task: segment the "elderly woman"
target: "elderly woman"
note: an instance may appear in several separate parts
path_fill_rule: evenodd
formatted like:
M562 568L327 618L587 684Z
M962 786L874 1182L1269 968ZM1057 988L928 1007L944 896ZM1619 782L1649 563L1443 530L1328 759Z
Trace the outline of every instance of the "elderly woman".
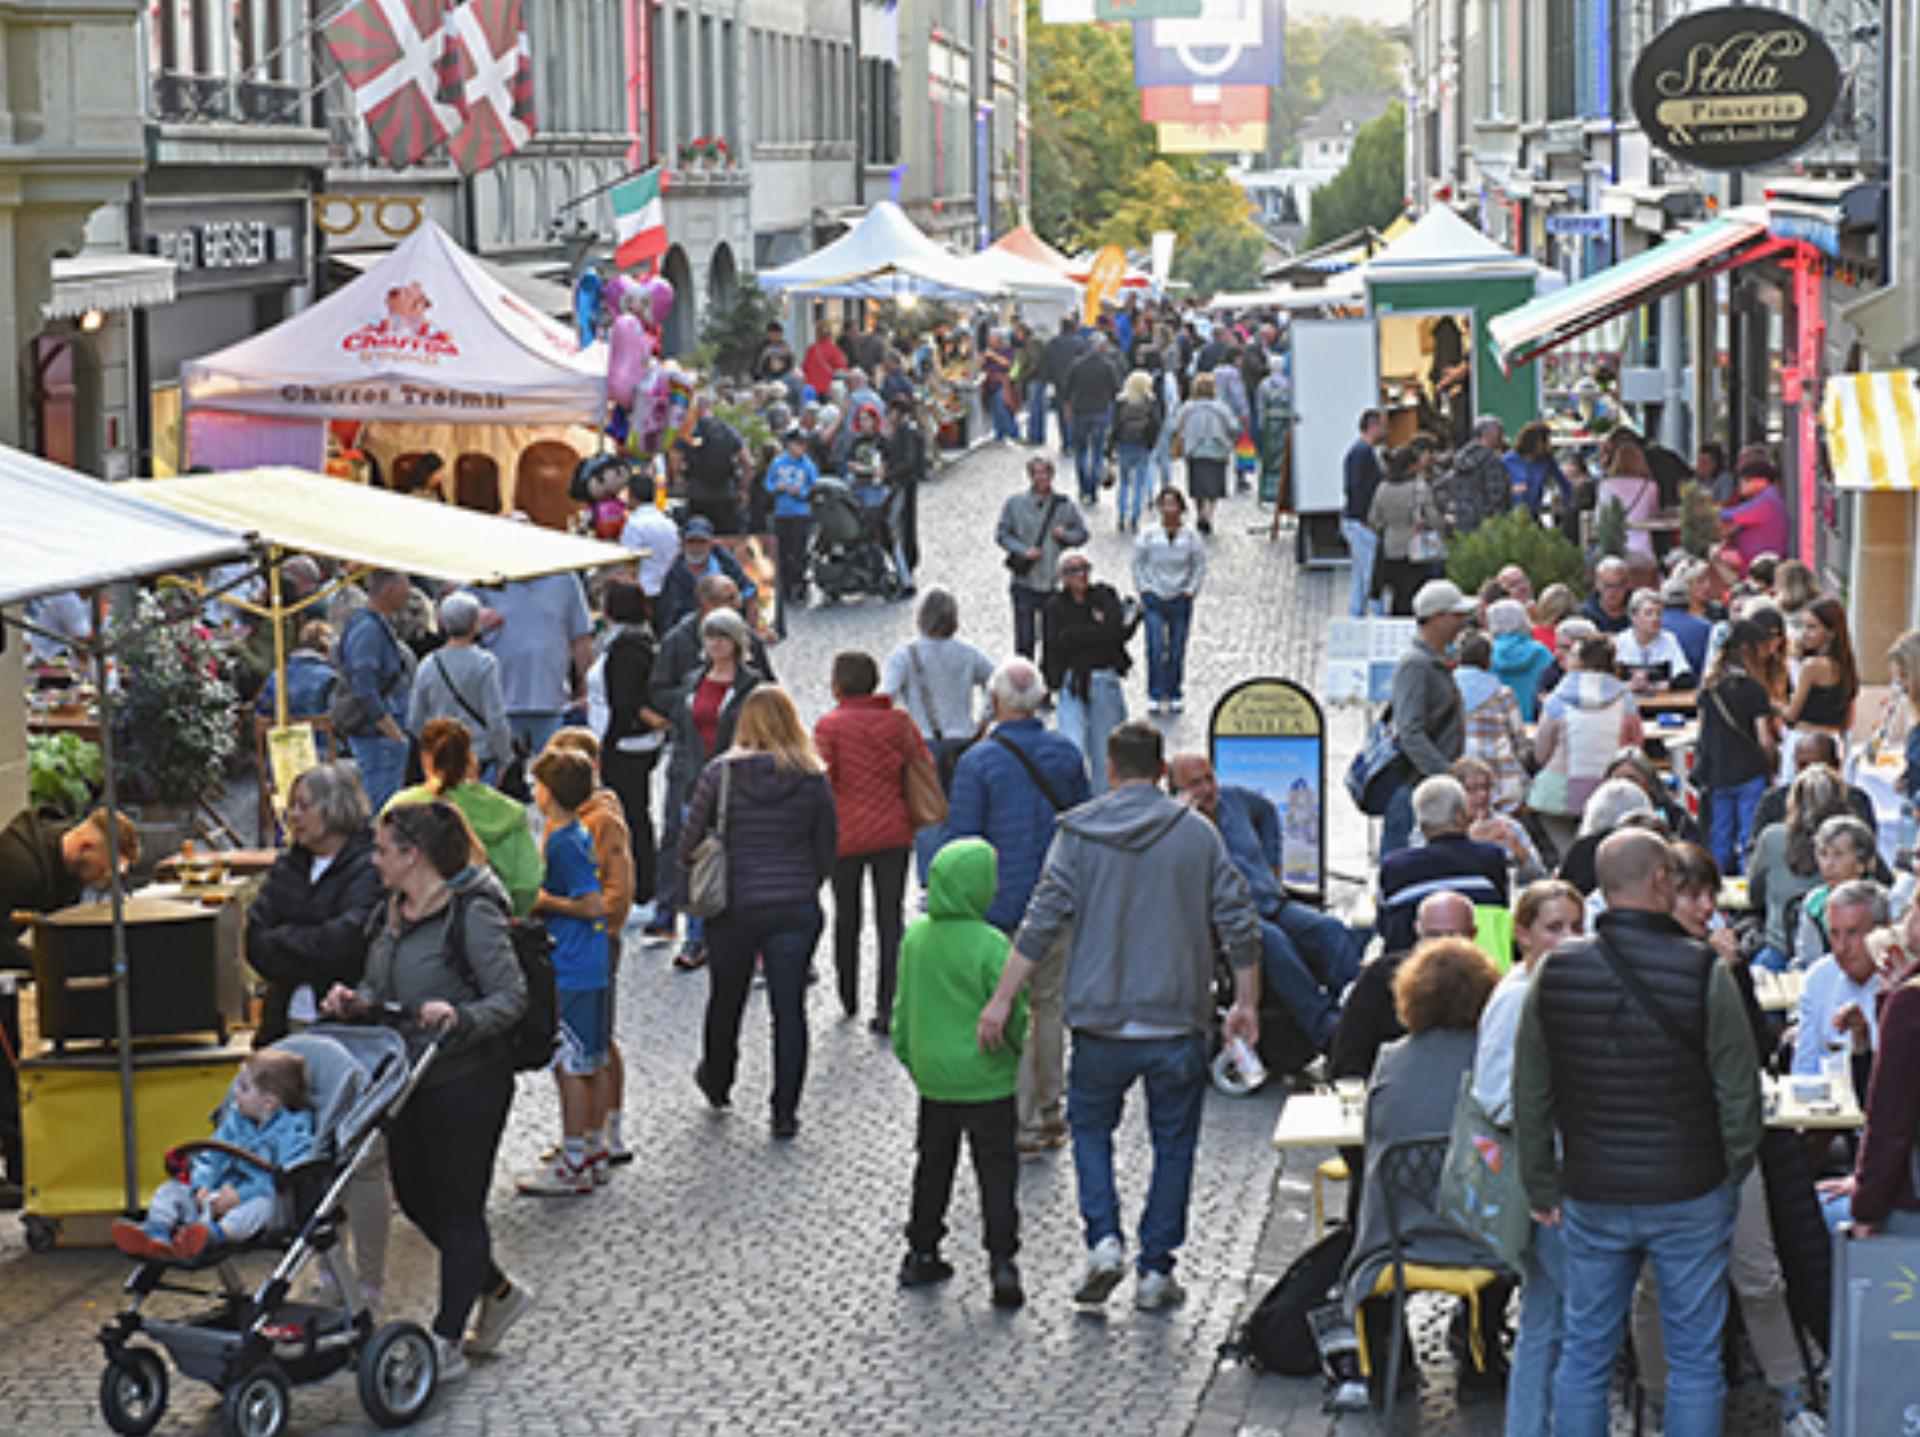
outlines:
M1664 627L1665 609L1658 591L1640 588L1630 596L1628 608L1630 627L1615 639L1617 665L1636 694L1693 689L1698 677L1679 639Z
M1187 463L1188 489L1198 508L1198 529L1203 536L1212 534L1212 517L1218 501L1225 496L1227 468L1233 457L1240 422L1230 407L1216 396L1215 375L1203 373L1194 379L1192 393L1166 424L1171 443L1177 444Z
M1555 661L1552 649L1538 641L1530 630L1526 609L1520 601L1508 597L1488 607L1487 624L1492 643L1490 666L1492 674L1512 691L1525 721L1532 722L1537 715L1540 681Z
M1368 1087L1365 1123L1365 1180L1353 1247L1344 1277L1346 1307L1356 1315L1372 1297L1391 1260L1385 1198L1378 1177L1384 1152L1393 1142L1448 1137L1463 1078L1473 1069L1481 1013L1500 978L1492 964L1470 940L1453 938L1422 943L1400 966L1393 980L1395 1010L1408 1035L1381 1048ZM1407 1260L1445 1265L1489 1265L1497 1260L1482 1246L1439 1217L1430 1206L1401 1196L1397 1201ZM1376 1374L1384 1372L1384 1302L1369 1307L1366 1318ZM1498 1332L1505 1305L1483 1300L1478 1317L1484 1332Z
M1050 690L1058 696L1058 730L1078 746L1088 764L1096 797L1106 789L1106 748L1108 735L1128 718L1123 683L1132 661L1127 647L1134 627L1114 587L1092 581L1092 561L1084 549L1063 553L1058 566L1060 589L1048 598L1043 609L1043 645L1042 672Z
M1646 795L1653 810L1662 820L1669 835L1680 842L1702 843L1705 836L1698 821L1675 795L1654 763L1641 748L1628 748L1616 753L1603 775L1606 780L1625 779L1635 783Z
M447 642L421 662L411 693L407 727L414 739L422 740L428 724L437 719L453 719L463 724L474 734L474 752L480 776L490 781L513 757L513 735L506 716L498 660L478 643L483 607L478 597L458 590L441 599L438 615Z
M1588 801L1575 840L1565 851L1556 876L1574 886L1585 896L1597 892L1596 857L1598 845L1615 829L1632 816L1658 817L1653 802L1645 790L1631 778L1611 778L1601 783Z
M495 1158L515 1087L506 1037L526 1006L526 984L510 943L506 897L488 872L469 865L474 839L465 820L449 802L392 807L380 819L373 860L390 895L371 941L364 978L357 987L335 984L322 1008L331 1017L350 1018L396 1004L418 1018L406 1034L409 1053L416 1061L434 1032L439 1033L439 1054L388 1129L394 1189L402 1209L440 1253L440 1295L432 1326L441 1382L466 1375L465 1352L489 1353L533 1300L530 1291L511 1282L493 1260L486 1211ZM477 1301L480 1309L471 1335L466 1326Z
M461 812L478 842L474 862L491 868L505 890L516 916L527 915L542 885L544 866L539 850L530 833L526 806L478 780L470 733L457 719L435 719L426 725L422 745L422 759L427 781L397 793L387 807L444 799Z
M959 623L958 604L949 590L937 587L926 590L915 613L919 636L892 649L884 662L879 692L899 703L911 716L934 758L944 791L951 791L953 771L961 755L981 737L991 708L986 691L995 665L980 649L956 637ZM931 860L945 839L944 823L919 830L914 843L917 873L924 888Z
M1799 773L1789 789L1786 821L1768 826L1756 838L1748 866L1750 898L1755 907L1765 912L1764 946L1752 957L1755 964L1778 971L1789 967L1793 934L1787 923L1791 902L1814 889L1822 882L1817 839L1826 820L1852 814L1846 783L1834 769L1819 765Z
M1461 785L1466 795L1470 820L1468 837L1477 841L1493 844L1506 851L1514 882L1521 884L1531 883L1546 876L1546 870L1536 844L1524 825L1510 813L1501 811L1495 807L1495 770L1485 759L1469 755L1455 761L1448 771Z

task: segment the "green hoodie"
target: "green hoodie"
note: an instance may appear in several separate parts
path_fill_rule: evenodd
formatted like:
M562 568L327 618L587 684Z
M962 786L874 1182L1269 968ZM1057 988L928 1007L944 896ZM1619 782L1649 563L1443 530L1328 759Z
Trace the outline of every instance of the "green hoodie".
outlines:
M1009 940L982 917L997 889L997 858L992 845L978 838L952 841L938 852L929 870L927 915L910 925L901 945L892 1031L893 1049L908 1068L922 1097L938 1102L975 1103L1007 1098L1016 1092L1020 1049L1025 1040L1027 1001L1024 991L1017 999L1005 1031L1006 1045L991 1052L981 1052L976 1039L978 1018L995 991L1009 952Z
M426 784L397 792L386 806L388 810L399 804L430 802L442 796L465 816L487 853L488 862L509 896L514 917L524 917L530 910L544 879L544 859L529 827L526 806L483 783L467 782L442 795Z

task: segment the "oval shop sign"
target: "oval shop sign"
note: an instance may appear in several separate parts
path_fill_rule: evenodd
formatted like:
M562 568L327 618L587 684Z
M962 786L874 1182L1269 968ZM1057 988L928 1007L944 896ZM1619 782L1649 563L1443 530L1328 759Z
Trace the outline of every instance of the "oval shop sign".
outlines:
M1839 67L1829 47L1816 31L1792 15L1750 5L1695 11L1665 28L1642 52L1631 77L1631 102L1637 119L1654 146L1687 163L1714 170L1747 169L1775 162L1806 147L1824 127L1839 94Z

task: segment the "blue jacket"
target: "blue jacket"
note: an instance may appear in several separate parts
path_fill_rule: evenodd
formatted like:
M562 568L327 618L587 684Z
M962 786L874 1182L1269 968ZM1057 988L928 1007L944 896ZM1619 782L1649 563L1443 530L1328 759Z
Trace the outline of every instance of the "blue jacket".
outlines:
M1510 632L1494 636L1490 671L1516 695L1523 719L1530 723L1537 719L1539 682L1543 673L1556 662L1553 652L1527 632Z
M699 579L713 573L721 573L732 579L739 590L743 609L749 605L758 588L748 577L734 554L724 545L715 543L704 568L697 573L690 568L684 556L669 569L663 581L660 594L654 601L654 630L664 635L682 618L698 609L695 588Z
M241 1114L237 1106L228 1101L213 1135L214 1139L249 1151L283 1169L307 1157L313 1142L313 1120L310 1111L280 1108L264 1123L257 1123ZM194 1157L191 1168L191 1186L211 1191L231 1184L242 1202L273 1195L272 1174L255 1164L218 1152L202 1152Z
M1274 803L1253 789L1235 785L1220 785L1215 821L1232 861L1246 883L1256 910L1264 917L1273 917L1288 900L1275 875L1282 857L1280 817Z
M1038 719L1026 718L997 724L991 737L970 747L955 766L946 838L980 837L993 844L1000 864L994 902L986 909L985 920L1008 934L1018 926L1053 839L1057 811L1020 762L995 738L1002 737L1022 749L1046 778L1065 809L1079 805L1092 796L1086 768L1078 747L1063 736L1047 731Z
M358 733L373 733L380 716L392 717L403 728L409 713L413 665L410 653L403 652L387 621L369 606L357 610L349 619L340 640L337 657L339 668L368 719Z
M337 674L331 663L323 655L307 650L296 650L287 657L288 713L290 721L326 715L329 711L331 697ZM263 716L274 716L278 674L269 674L255 705L256 712Z
M1664 628L1674 635L1692 668L1696 684L1705 674L1711 638L1715 626L1712 621L1698 617L1684 607L1668 606L1663 609L1662 622Z

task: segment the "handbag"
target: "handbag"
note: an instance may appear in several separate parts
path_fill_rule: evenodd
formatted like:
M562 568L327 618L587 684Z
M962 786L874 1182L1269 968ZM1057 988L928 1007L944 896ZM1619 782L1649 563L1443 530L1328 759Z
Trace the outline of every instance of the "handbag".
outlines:
M947 819L949 811L948 799L941 785L937 767L929 754L923 748L909 756L904 772L904 797L910 825L917 831L941 824Z
M1351 762L1345 776L1345 785L1356 806L1366 815L1383 818L1393 794L1399 786L1404 760L1391 724L1390 708L1372 727L1363 746Z
M1436 1194L1435 1211L1444 1221L1485 1245L1509 1269L1520 1271L1531 1237L1531 1217L1519 1168L1517 1145L1512 1135L1495 1125L1472 1094L1472 1074L1463 1075L1453 1117L1449 1143Z
M1438 533L1426 528L1417 528L1411 536L1408 546L1408 560L1415 562L1429 563L1443 560L1446 556L1444 540Z
M680 908L688 915L703 919L717 917L727 910L729 879L726 837L732 762L723 759L719 797L713 825L692 853L687 872L686 894Z

